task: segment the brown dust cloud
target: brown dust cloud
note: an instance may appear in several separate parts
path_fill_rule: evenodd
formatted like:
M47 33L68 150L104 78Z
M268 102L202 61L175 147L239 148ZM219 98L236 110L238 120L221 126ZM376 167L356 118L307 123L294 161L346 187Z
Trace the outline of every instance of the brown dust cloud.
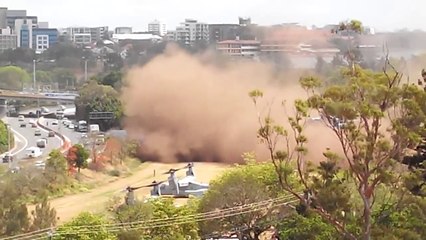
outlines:
M273 115L281 121L285 119L284 111L280 104L284 100L290 104L296 99L305 97L304 91L298 87L298 78L292 79L285 79L285 75L276 75L269 65L252 62L230 62L218 65L218 58L212 54L190 55L175 46L168 46L164 54L155 58L143 67L130 70L126 76L126 86L123 90L122 99L125 105L125 111L127 118L124 125L130 136L137 139L142 143L139 152L139 157L146 161L167 162L213 162L234 163L243 162L241 155L245 152L255 152L259 159L267 159L266 148L259 143L256 132L259 127L257 116L258 111L267 114L267 105L273 103ZM333 137L328 130L319 126L313 126L307 135L312 141L309 146L317 149L316 154L321 153L328 145ZM257 110L248 94L252 89L259 89L265 93L264 99L268 104L263 103ZM286 83L280 85L274 84L280 81Z

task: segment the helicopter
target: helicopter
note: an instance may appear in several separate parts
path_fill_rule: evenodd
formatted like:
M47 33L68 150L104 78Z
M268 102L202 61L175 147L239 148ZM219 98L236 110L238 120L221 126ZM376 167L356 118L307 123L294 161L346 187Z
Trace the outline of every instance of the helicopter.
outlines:
M150 198L166 197L171 198L189 198L190 196L201 197L208 189L209 185L201 183L196 182L195 175L193 170L194 164L189 162L187 165L181 168L175 169L171 169L162 174L168 174L169 176L167 180L158 182L154 181L150 184L137 187L132 187L128 186L126 189L127 195L126 193L125 201L127 205L132 205L136 202L134 191L138 189L143 188L152 187ZM184 169L187 169L185 178L179 179L176 176L176 172Z

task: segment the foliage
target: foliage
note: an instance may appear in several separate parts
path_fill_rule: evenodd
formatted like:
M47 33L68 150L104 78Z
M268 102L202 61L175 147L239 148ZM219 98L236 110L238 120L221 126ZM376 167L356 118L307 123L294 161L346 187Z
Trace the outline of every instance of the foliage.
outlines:
M67 169L67 158L58 150L54 150L49 154L49 158L46 161L46 165L44 173L49 185L48 188L51 192L54 192L60 190L63 186L65 184L68 182Z
M106 75L102 77L100 77L99 82L99 84L110 86L117 90L117 91L120 90L120 89L122 85L122 80L123 76L122 72L118 71L113 71L111 72L110 72Z
M257 164L253 162L248 162L247 165L237 166L226 171L217 179L210 183L209 191L202 198L199 205L199 212L209 212L218 209L229 208L262 201L277 197L279 190L277 175L275 174L274 167L271 163ZM230 231L234 228L243 226L249 229L244 235L249 239L257 239L264 230L259 226L266 222L274 220L278 213L285 212L285 209L269 207L263 210L245 214L240 216L233 216L200 223L201 231L203 234L216 233L225 233Z
M8 141L9 139L10 146L13 147L14 143L14 135L8 132L7 126L1 119L0 122L0 153L2 153L8 151Z
M114 115L114 119L102 121L96 122L100 125L101 129L108 129L114 126L118 126L123 115L123 107L121 102L119 98L119 93L110 86L106 86L98 84L94 81L90 81L89 83L83 86L79 92L79 97L75 100L76 106L76 114L79 119L88 119L90 112L112 112Z
M119 54L115 53L108 53L106 57L106 64L109 70L116 71L118 71L123 68L124 64L122 57Z
M89 213L83 212L71 221L58 228L55 235L52 239L59 240L112 240L117 239L115 235L108 232L106 227L101 225L109 224L102 216Z
M35 231L48 228L53 227L55 226L57 221L56 214L56 210L50 207L50 205L47 200L47 197L43 197L41 203L37 204L34 211L31 212L33 221L31 227L30 226L31 231Z
M421 123L425 121L424 106L425 92L416 86L400 84L401 75L393 70L378 73L362 69L355 64L354 68L343 71L344 83L338 86L330 86L323 89L319 80L313 77L301 78L301 84L311 96L308 101L295 100L296 116L288 118L291 129L294 133L295 153L289 153L288 146L286 151L280 152L276 147L279 139L283 138L289 144L288 133L268 116L263 120L259 118L261 125L258 134L260 138L266 145L271 154L272 161L278 170L287 162L295 161L300 180L306 189L303 195L298 195L289 185L286 181L286 176L282 175L279 180L283 189L292 193L300 198L301 204L298 210L301 214L311 211L320 216L335 228L342 235L351 239L357 239L359 235L364 239L370 239L373 218L372 214L376 201L375 195L379 186L385 186L395 183L399 174L396 167L397 160L401 160L404 150L408 147L417 144L423 131ZM344 154L342 158L329 151L324 153L328 161L320 164L319 177L314 175L304 162L304 157L307 150L304 146L307 140L304 136L302 124L304 119L309 116L310 108L318 111L329 128L335 134L341 145ZM338 161L344 161L349 168L344 178L339 178L335 166ZM351 196L344 180L349 177L355 186L356 194ZM250 95L256 105L263 95L260 91L253 91ZM358 223L362 228L361 233L354 227L343 224L348 221L347 216L352 223ZM355 198L360 200L359 204L353 205ZM347 214L349 210L356 214ZM294 154L294 158L288 157ZM346 213L342 217L342 211ZM351 204L349 198L353 199Z
M320 240L339 239L339 236L336 231L332 226L327 223L323 221L321 217L317 215L310 217L306 217L299 215L295 214L285 219L278 225L279 232L279 236L283 239L292 240L305 239Z
M174 206L173 199L157 199L155 200L150 200L146 202L138 202L133 205L122 205L114 210L114 217L116 222L122 223L126 223L138 221L144 221L158 219L173 218L177 216L184 218L195 213L196 207L190 204L179 207ZM118 239L141 239L164 240L173 240L177 239L181 240L190 239L198 239L198 225L189 218L184 223L168 226L159 226L146 229L138 229L138 225L130 226L134 229L124 230L118 234ZM162 224L153 224L156 225L164 225Z
M76 85L76 78L74 74L69 70L62 68L55 68L51 73L53 81L57 82L59 90L60 89L70 89L71 87Z
M7 63L11 65L16 65L22 63L32 63L33 59L35 59L35 54L34 50L26 48L18 48L14 49L9 49L5 50L0 53L0 62L4 62Z
M23 89L23 85L30 80L30 77L28 73L23 69L19 67L13 66L7 66L5 67L0 67L0 89L2 89L20 91Z
M68 150L67 159L69 170L74 171L77 167L78 172L80 172L81 168L85 168L89 165L87 161L89 157L89 152L80 144L76 144L73 146Z
M36 73L36 79L38 84L51 84L52 82L52 77L50 72L46 71L37 70ZM31 75L33 75L32 73Z

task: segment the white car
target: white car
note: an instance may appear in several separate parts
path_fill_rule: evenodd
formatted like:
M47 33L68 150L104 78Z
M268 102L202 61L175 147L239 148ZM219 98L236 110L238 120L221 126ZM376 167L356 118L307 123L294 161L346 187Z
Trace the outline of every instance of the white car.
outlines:
M59 121L58 123L58 120L54 120L50 123L53 125L58 125Z
M23 115L19 115L18 117L18 121L24 121L24 116Z
M71 122L68 126L69 129L74 129L75 127L76 126L72 123Z

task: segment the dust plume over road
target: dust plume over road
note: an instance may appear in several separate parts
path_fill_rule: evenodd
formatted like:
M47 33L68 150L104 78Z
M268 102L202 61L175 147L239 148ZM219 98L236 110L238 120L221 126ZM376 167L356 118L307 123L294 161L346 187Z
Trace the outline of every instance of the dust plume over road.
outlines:
M304 92L298 86L297 79L285 79L290 83L279 86L270 83L277 82L277 76L268 65L251 62L236 62L217 65L217 59L211 54L205 54L197 56L192 56L174 46L169 46L164 54L154 59L142 68L131 69L126 76L126 86L123 90L122 96L125 106L125 112L128 117L125 122L125 128L131 136L142 140L142 146L139 152L142 159L147 161L168 162L183 162L192 161L236 163L242 161L241 154L250 151L255 151L260 158L265 157L265 147L260 145L255 132L259 127L257 120L257 112L248 94L252 89L261 89L265 94L265 99L275 99L277 107L283 99L291 103L297 98L304 98ZM284 116L279 116L279 112L284 112L277 109L272 112L282 120Z

